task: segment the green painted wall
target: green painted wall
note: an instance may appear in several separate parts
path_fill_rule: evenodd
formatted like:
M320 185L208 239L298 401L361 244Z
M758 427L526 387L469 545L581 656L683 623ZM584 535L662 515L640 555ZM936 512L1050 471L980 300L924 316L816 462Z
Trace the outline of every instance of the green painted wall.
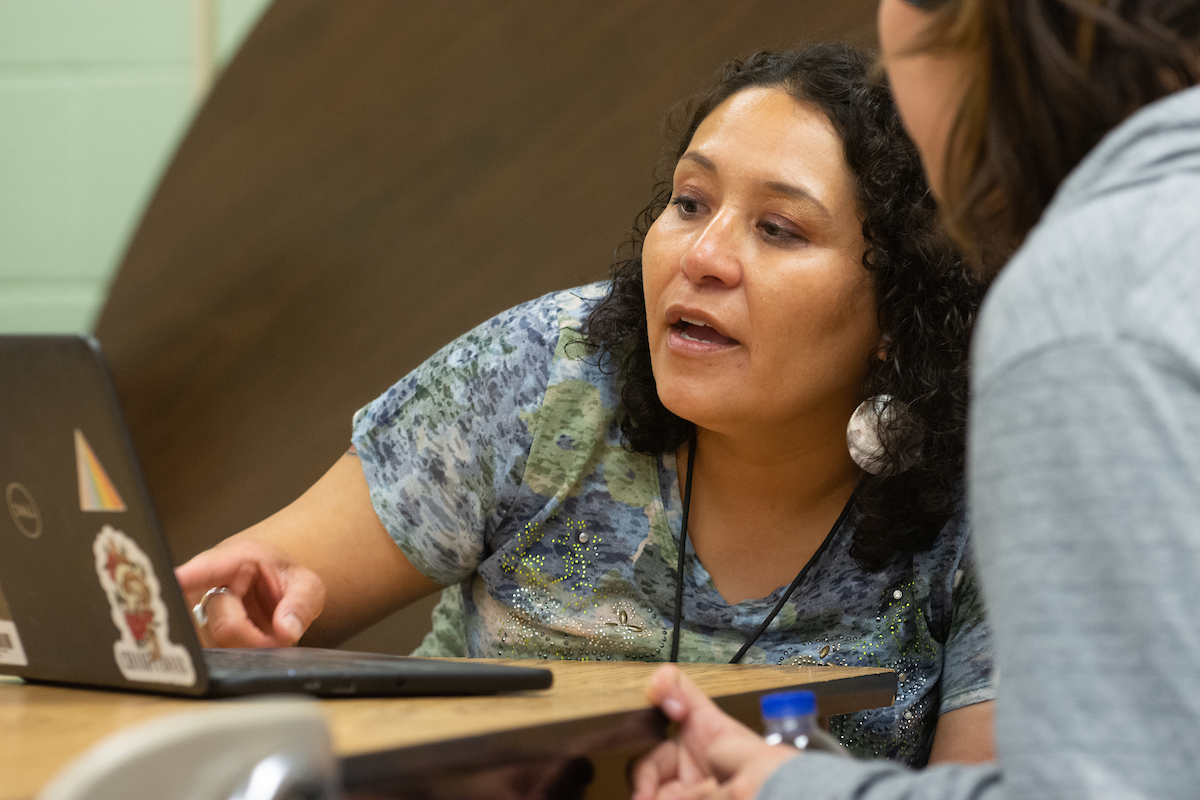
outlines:
M202 80L231 54L268 2L263 0L0 0L0 332L88 332L103 303L105 291L136 223L197 104Z

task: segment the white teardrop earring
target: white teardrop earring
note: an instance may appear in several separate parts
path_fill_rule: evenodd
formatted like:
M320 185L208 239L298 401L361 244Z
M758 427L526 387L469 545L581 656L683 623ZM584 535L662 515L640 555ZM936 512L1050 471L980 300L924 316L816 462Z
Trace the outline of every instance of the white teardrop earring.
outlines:
M847 426L847 445L851 458L861 469L873 475L886 476L898 474L908 469L920 458L920 438L916 436L903 438L915 439L915 446L907 448L898 459L889 459L880 435L880 426L892 426L902 416L911 418L906 404L895 400L889 395L881 394L864 400L854 411ZM913 418L914 430L919 431L919 421Z

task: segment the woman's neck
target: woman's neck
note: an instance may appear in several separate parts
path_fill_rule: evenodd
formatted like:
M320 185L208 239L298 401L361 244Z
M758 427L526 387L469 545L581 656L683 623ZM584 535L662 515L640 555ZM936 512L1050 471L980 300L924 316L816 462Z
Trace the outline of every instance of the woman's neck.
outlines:
M779 586L789 582L820 546L851 495L861 473L846 450L844 433L820 435L810 432L801 439L789 438L745 440L698 428L688 537L723 598L732 603L765 596ZM687 445L677 452L681 494L686 482Z
M841 498L847 500L862 473L850 457L843 428L835 431L805 431L802 436L779 436L750 439L731 436L704 429L698 429L694 480L697 487L702 484L709 495L734 504L751 504L794 516ZM687 450L687 444L679 452L681 468L685 469Z

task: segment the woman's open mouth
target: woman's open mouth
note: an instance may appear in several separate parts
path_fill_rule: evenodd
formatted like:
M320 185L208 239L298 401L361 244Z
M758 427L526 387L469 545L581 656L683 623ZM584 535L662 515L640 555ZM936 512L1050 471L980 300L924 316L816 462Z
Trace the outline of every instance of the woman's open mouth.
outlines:
M738 345L738 341L722 334L714 328L701 321L681 318L669 327L683 340L711 345L726 346Z

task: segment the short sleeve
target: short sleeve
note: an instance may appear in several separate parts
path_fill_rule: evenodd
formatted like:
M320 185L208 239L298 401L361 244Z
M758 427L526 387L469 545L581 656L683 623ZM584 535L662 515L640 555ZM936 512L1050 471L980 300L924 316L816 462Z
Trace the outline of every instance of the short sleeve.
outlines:
M386 530L417 570L438 584L451 585L466 579L485 555L487 537L497 529L519 488L532 437L522 419L539 407L544 396L559 332L554 294L504 312L450 343L354 416L352 440L360 458L375 511Z
M945 647L941 682L942 686L939 714L944 714L955 709L996 698L993 677L993 653L991 635L985 616L982 596L969 555L961 563L953 578L953 606L949 635Z

